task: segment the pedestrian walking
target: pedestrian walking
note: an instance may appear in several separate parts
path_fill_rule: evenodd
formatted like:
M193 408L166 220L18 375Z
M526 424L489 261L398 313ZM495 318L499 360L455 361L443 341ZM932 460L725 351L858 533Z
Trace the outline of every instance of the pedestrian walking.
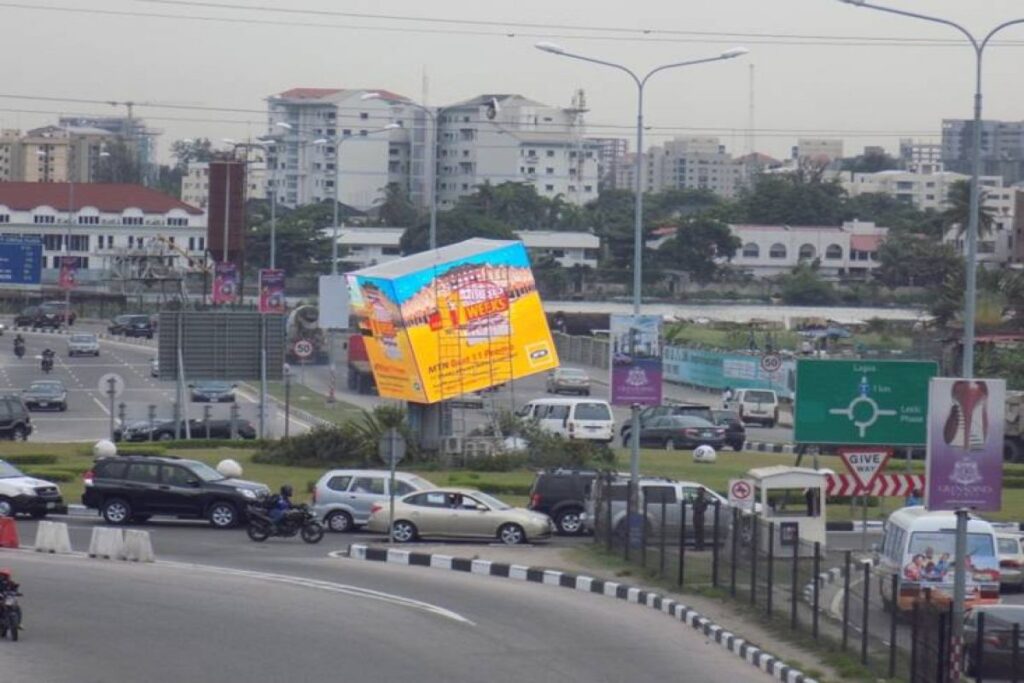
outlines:
M700 551L704 550L705 534L705 520L708 503L705 490L702 486L698 491L695 499L693 503L693 520L695 539L695 550Z

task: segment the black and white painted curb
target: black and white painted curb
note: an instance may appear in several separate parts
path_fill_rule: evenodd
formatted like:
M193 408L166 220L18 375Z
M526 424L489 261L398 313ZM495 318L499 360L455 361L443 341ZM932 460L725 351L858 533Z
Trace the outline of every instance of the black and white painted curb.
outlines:
M517 580L571 589L618 599L660 611L687 624L738 657L784 683L818 683L762 649L728 631L684 604L656 593L622 583L610 581L558 571L519 565L401 550L370 547L364 544L351 544L349 548L349 558L366 561L374 561L455 571Z
M749 451L775 453L785 453L789 454L794 453L796 448L793 444L789 444L773 442L751 441L744 442L743 451Z
M819 590L823 589L826 585L833 584L843 580L845 568L844 566L840 566L828 570L819 574L817 580ZM860 558L852 561L851 564L854 572L863 571L863 566L866 564L874 568L878 564L876 558ZM803 595L805 602L813 607L815 581L813 579L804 586ZM819 611L827 611L821 605L819 601Z

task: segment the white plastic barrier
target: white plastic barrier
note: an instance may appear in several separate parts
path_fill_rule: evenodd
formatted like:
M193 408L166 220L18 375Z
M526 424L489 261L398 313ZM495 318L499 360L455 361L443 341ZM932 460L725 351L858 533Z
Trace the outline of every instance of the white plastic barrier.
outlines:
M121 559L124 554L124 539L122 529L96 525L93 529L88 553L89 557L96 557L108 559Z
M131 561L144 562L155 562L155 555L153 549L149 532L142 530L127 530L124 535L123 559Z
M40 521L38 524L35 545L35 551L66 554L72 552L67 524L63 522Z

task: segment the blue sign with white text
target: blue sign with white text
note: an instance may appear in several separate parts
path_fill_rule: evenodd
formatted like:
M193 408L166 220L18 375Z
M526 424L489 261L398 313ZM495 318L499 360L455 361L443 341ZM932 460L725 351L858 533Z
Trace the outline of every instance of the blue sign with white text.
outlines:
M41 283L42 261L42 243L38 240L8 239L0 239L0 285L37 285Z

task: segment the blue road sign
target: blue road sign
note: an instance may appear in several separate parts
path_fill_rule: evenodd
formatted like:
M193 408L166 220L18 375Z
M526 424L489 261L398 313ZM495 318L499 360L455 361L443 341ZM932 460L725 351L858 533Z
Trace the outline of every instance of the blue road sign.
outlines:
M37 285L41 283L42 245L40 240L0 238L0 285L8 284L19 285Z

